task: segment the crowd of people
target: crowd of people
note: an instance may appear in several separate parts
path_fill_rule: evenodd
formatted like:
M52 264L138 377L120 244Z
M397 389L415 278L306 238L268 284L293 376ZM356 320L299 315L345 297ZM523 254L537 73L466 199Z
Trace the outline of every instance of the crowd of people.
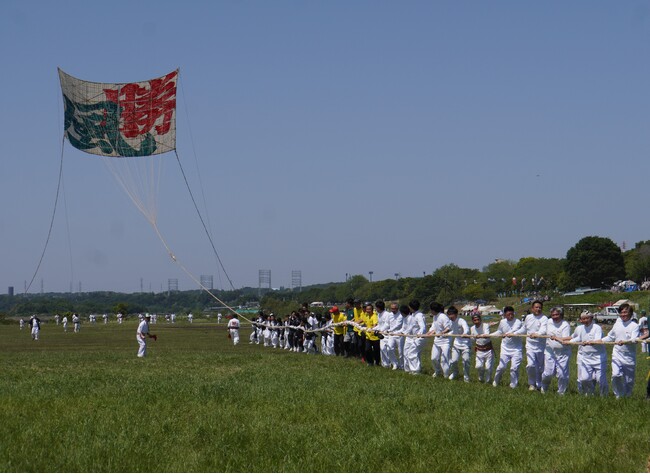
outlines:
M616 398L629 397L634 387L638 343L648 338L648 324L646 316L636 321L632 306L623 303L619 308L620 317L606 335L589 311L580 314L580 324L573 329L564 318L563 307L552 307L547 317L543 312L543 301L532 301L529 314L516 319L514 308L505 306L501 321L484 322L480 314L473 314L469 325L453 305L446 309L435 301L428 306L432 321L429 327L417 299L405 305L380 301L363 303L359 300L349 299L341 310L335 305L324 314L312 314L307 304L283 318L262 312L253 320L249 344L304 353L330 355L359 359L370 366L380 366L416 375L422 372L421 353L428 338L433 338L431 357L433 377L469 381L472 352L479 382L499 386L506 369L510 372L509 387L518 387L520 366L525 356L528 387L530 391L549 392L553 378L557 378L557 394L564 395L568 389L570 373L569 364L573 348L577 345L577 383L580 394L606 396L609 392L606 344L612 344L611 359L611 387ZM235 344L239 343L240 321L233 315L228 322L229 335ZM501 339L498 356L493 343L495 338ZM642 342L642 352L648 356L648 343ZM646 397L650 400L650 378Z

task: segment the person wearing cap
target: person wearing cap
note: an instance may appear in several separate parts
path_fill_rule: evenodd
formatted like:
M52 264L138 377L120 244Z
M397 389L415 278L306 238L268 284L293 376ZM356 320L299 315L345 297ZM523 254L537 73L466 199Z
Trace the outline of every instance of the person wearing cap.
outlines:
M39 340L40 328L40 319L35 315L34 315L29 319L29 324L31 328L31 336L32 340L37 341Z
M451 345L451 337L440 335L451 332L451 321L448 316L444 313L444 306L436 301L430 304L431 315L433 320L428 334L439 334L439 336L435 336L431 354L431 359L433 367L433 377L443 376L445 378L449 377L450 371L449 361Z
M148 314L144 317L143 317L137 328L136 338L139 346L137 354L137 357L142 358L146 356L146 337L153 337L149 332L149 327L150 315Z
M498 387L503 373L510 363L510 387L513 389L517 388L519 376L519 368L522 360L523 352L523 345L520 337L513 337L520 331L523 326L521 321L515 318L514 308L510 305L503 308L504 315L504 319L501 320L497 329L492 335L500 335L504 336L501 342L499 358L499 363L495 372L493 386Z
M489 383L491 378L492 370L494 359L494 352L492 342L489 337L476 337L474 346L475 356L475 365L478 375L478 382ZM490 324L483 322L480 313L476 313L472 315L472 325L470 328L470 334L474 336L490 335Z
M543 394L548 391L553 376L556 376L558 380L558 395L564 395L568 387L569 379L569 361L571 354L571 346L563 345L563 341L570 337L571 330L568 322L564 320L564 312L562 307L556 306L550 310L551 319L547 321L546 334L550 337L545 346L545 352L544 371L542 375L542 385L540 390Z
M608 393L608 387L606 366L607 364L607 355L604 345L591 345L591 343L597 340L601 340L603 335L601 327L593 322L594 318L593 314L588 311L583 311L580 316L581 325L576 327L571 337L563 339L564 343L575 343L579 344L577 359L577 366L579 387L580 391L586 395L591 395L595 393L596 384L598 384L600 396L606 396Z
M594 341L593 344L601 342L616 342L612 351L611 366L612 370L611 377L611 381L612 389L617 399L623 397L627 397L631 396L635 380L636 356L636 341L639 337L639 325L631 319L633 311L629 304L625 303L619 306L619 317L608 334L600 341Z
M236 315L234 313L228 322L227 327L228 332L229 330L229 335L233 342L233 345L237 345L240 339L239 335L239 331L240 323Z
M333 328L334 334L334 351L336 356L344 356L343 345L343 341L346 330L346 325L341 324L347 320L346 315L340 312L338 306L333 306L329 311L331 315L332 319Z
M420 301L415 299L409 303L407 308L400 307L400 312L405 315L403 324L402 331L406 335L403 352L404 362L404 371L413 375L419 374L421 370L421 366L420 353L426 342L426 338L414 336L424 336L427 332L425 316L420 310Z

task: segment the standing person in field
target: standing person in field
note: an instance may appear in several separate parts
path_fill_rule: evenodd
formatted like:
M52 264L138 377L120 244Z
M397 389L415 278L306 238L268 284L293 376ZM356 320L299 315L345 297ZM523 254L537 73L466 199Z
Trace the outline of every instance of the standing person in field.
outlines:
M442 376L446 379L449 375L449 359L451 342L450 337L441 335L434 338L434 343L432 348L431 357L433 368L433 377ZM433 320L428 334L445 334L451 332L451 321L448 316L444 314L444 306L436 301L430 304L431 315Z
M382 360L386 359L388 366L395 370L402 369L403 367L402 363L403 337L399 336L390 335L385 337L385 353L382 353ZM403 318L397 303L391 303L390 307L390 311L387 317L386 331L390 334L398 333L402 332Z
M80 319L79 317L75 312L72 317L72 321L74 326L74 333L78 333L80 330Z
M494 358L494 352L492 342L489 337L477 337L474 344L475 358L475 366L477 370L479 382L489 383L491 378ZM470 334L474 336L489 335L490 331L490 324L482 322L481 314L477 313L472 316L472 325L470 328Z
M194 323L193 322L193 315L190 311L187 316L187 319L190 324Z
M234 345L238 344L240 339L239 336L239 331L240 323L236 315L234 313L228 322L227 329L232 340Z
M104 324L106 325L108 322L108 314L104 313L103 316Z
M380 362L381 366L387 368L391 366L391 362L388 356L387 345L389 338L382 334L378 334L380 332L387 332L390 324L389 318L393 314L385 309L385 302L382 300L376 300L375 305L378 323L375 327L378 337L380 338L379 342Z
M55 314L54 318L56 325L59 325L60 321L60 316L57 314Z
M348 325L346 328L346 332L344 336L344 347L345 357L348 358L352 357L356 353L357 345L356 334L354 330L354 326ZM345 308L344 312L346 316L348 322L354 321L354 302L353 298L348 298L345 304Z
M141 358L146 356L146 338L156 338L149 333L149 327L150 315L147 313L143 318L139 324L137 329L136 338L139 346L137 354L137 357Z
M365 339L366 333L360 329L354 326L354 330L356 335L356 341L357 345L356 352L356 356L365 362ZM354 305L353 312L354 316L353 321L358 325L363 325L364 317L364 311L362 303L359 299L354 299Z
M459 375L458 365L460 360L462 360L463 368L463 378L465 383L470 381L469 373L470 371L470 357L471 339L462 337L455 337L454 336L451 351L449 380L457 379ZM451 329L450 334L469 335L470 333L469 327L464 319L458 317L458 311L456 307L450 306L446 312L451 322Z
M347 320L346 315L340 312L338 306L333 306L329 311L331 315L331 320L333 325L334 339L334 351L336 356L344 356L344 338L346 331L346 326L341 324L342 323Z
M40 328L40 319L35 315L33 315L30 319L29 324L31 328L31 334L32 340L36 341L39 340Z
M116 317L117 317L118 324L122 324L123 318L123 314L120 312L119 311Z
M612 369L611 382L612 388L616 398L627 397L631 396L635 380L636 356L636 342L631 342L639 338L639 329L638 324L631 319L633 311L629 304L625 303L619 306L619 317L607 336L600 341L596 341L593 343L604 342L616 342L612 352L611 365Z
M24 330L23 329L25 325L25 322L23 318L20 318L19 322L19 326L20 330Z
M63 326L64 332L67 332L68 319L66 315L64 315L62 320L62 324Z
M492 335L501 335L505 336L501 341L499 361L494 377L493 387L497 387L506 368L510 363L510 387L513 389L517 387L519 375L519 369L522 359L523 345L520 337L514 337L520 330L523 326L521 321L515 318L514 308L511 306L506 306L503 311L505 318L501 320L497 329Z
M542 385L542 376L544 369L544 356L546 343L546 339L538 337L546 335L546 330L548 319L542 312L543 308L543 303L536 299L532 304L531 309L531 313L526 316L522 327L516 334L526 334L526 369L528 378L529 390L532 391L541 389Z
M416 375L420 373L421 367L420 353L426 341L424 337L405 337L404 350L404 371ZM413 299L408 306L408 314L404 319L402 331L406 334L413 336L417 335L424 336L427 332L426 322L424 314L420 310L420 301Z
M608 393L608 386L606 369L607 363L607 355L604 345L591 345L595 340L601 340L603 335L601 327L593 322L593 314L588 311L583 311L580 316L581 325L577 326L571 338L568 338L570 343L579 343L577 362L578 380L584 394L589 395L594 394L596 384L599 384L599 391L601 396L606 396Z
M365 350L365 361L370 366L381 364L380 347L380 340L373 329L378 325L378 316L373 307L372 303L367 302L364 309L364 326L369 329L365 334L366 343Z
M564 313L562 307L557 306L552 308L550 312L551 318L547 323L546 334L552 337L546 342L544 368L541 391L543 393L547 392L553 376L556 376L558 380L558 395L565 395L569 382L569 361L571 354L571 347L561 343L570 337L571 331L569 323L564 320Z

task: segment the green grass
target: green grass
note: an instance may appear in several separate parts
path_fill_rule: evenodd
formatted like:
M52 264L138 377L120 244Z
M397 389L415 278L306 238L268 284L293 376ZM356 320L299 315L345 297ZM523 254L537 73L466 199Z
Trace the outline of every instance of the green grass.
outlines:
M650 404L643 399L646 361L639 357L638 379L633 398L625 400L586 398L576 394L574 364L568 396L527 392L523 367L519 389L507 389L507 374L499 388L430 378L429 348L422 353L426 375L415 376L366 366L355 360L291 353L248 344L249 329L242 330L242 344L234 348L221 325L200 323L152 326L159 341L150 341L148 358L136 359L135 323L112 324L84 325L80 334L66 333L53 324L43 324L40 341L32 343L27 328L21 332L16 326L0 326L0 470L4 472L316 472L441 472L543 471L548 472L645 472L650 451Z

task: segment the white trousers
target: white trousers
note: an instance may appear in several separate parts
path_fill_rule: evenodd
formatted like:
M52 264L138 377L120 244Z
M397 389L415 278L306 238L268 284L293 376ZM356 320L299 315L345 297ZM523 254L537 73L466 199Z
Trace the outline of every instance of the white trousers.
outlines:
M432 350L431 358L435 376L436 375L442 375L447 378L449 375L450 368L449 364L450 360L450 344L437 345L434 343Z
M239 334L239 330L237 329L230 329L230 334L234 345L236 345L238 344L240 339Z
M606 370L606 364L607 362L606 357L592 360L580 356L578 364L578 380L580 383L582 391L585 395L590 395L595 393L595 385L598 384L601 397L608 395L608 384Z
M386 356L388 363L387 367L389 366L395 369L403 369L403 358L402 360L404 338L399 336L388 336L382 341L386 341L385 346ZM382 351L382 366L384 359L384 355Z
M145 357L146 353L146 339L138 336L136 336L137 341L139 346L138 350L137 357Z
M502 376L508 364L510 364L510 387L515 389L518 384L519 369L522 359L522 352L505 352L501 351L497 368L495 373L494 380L495 384L499 384Z
M405 372L409 372L415 374L420 373L421 369L420 353L425 343L425 339L421 338L407 337L404 346L404 368Z
M542 377L544 370L544 351L534 350L526 350L526 357L527 363L526 368L528 379L528 384L538 388L542 388Z
M564 394L567 389L569 381L569 364L570 352L564 351L557 351L550 349L545 351L544 356L544 371L542 375L542 388L546 391L548 388L553 376L556 376L558 380L558 394Z
M635 381L635 365L625 364L618 360L612 358L612 389L617 398L631 396Z
M452 375L456 378L458 378L459 373L458 369L459 361L462 360L463 368L463 376L465 381L469 381L470 365L470 347L461 347L459 348L454 346L451 350L450 369L450 376Z
M478 374L478 381L488 383L491 377L494 358L494 350L482 351L478 351L477 349L476 353L475 366L477 370Z
M34 327L33 329L32 327L31 333L32 339L37 340L39 339L39 334L40 330L36 327Z

